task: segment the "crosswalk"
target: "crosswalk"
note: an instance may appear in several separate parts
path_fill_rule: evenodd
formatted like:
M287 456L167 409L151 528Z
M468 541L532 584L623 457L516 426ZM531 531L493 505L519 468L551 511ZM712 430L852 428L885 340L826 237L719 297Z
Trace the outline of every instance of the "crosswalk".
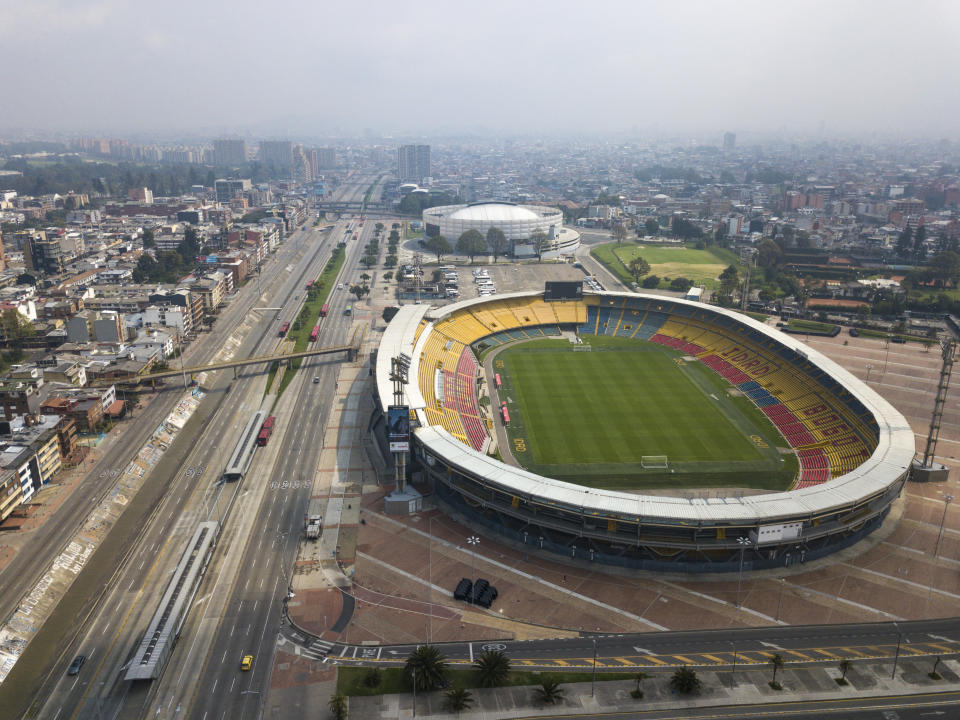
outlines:
M308 657L315 660L321 660L327 657L335 643L320 638L316 638L306 647L300 647L300 655L304 657Z

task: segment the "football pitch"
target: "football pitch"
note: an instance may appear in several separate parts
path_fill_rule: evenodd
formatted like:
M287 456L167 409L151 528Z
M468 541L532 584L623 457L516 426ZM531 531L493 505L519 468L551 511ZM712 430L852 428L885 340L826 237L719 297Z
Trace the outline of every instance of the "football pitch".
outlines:
M738 396L727 383L696 361L685 361L680 353L653 343L616 337L585 337L591 351L575 351L567 340L534 341L505 349L493 360L503 382L499 397L507 402L511 417L508 433L511 453L520 464L538 474L590 486L615 489L732 487L783 490L791 484L797 471L795 455L782 453L776 448L787 444L766 417L748 399ZM641 458L652 455L668 455L669 469L642 468Z

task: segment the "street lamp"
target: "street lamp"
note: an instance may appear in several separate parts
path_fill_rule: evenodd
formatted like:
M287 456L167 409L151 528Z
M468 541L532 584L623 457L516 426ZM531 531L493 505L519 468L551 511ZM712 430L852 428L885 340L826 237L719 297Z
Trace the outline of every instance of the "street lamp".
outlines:
M594 697L595 685L596 678L597 656L597 638L593 637L593 665L592 670L591 693L591 697Z
M940 525L937 541L936 543L934 557L937 557L938 553L944 530L944 525L949 505L955 497L949 494L945 494L943 497L945 503L944 510Z
M431 641L432 635L432 522L435 517L430 517L428 525L429 529L428 554L428 610L428 628L427 639L428 645Z
M475 575L475 569L476 547L479 543L479 537L475 536L471 536L467 538L467 542L473 549L472 554L471 577L471 600L476 601L476 592L473 586Z
M780 578L780 585L778 603L776 616L776 620L779 624L780 618L780 614L782 602L783 590L785 582L785 578Z
M740 601L741 593L742 577L744 558L744 553L747 546L750 542L749 538L740 536L736 539L740 547L740 555L739 568L738 583L736 599L736 607L740 608L741 604Z
M893 665L893 669L891 675L891 679L895 678L896 671L899 655L901 643L902 634L895 620L893 624L897 634L897 643Z
M870 374L873 368L873 364L867 364L866 367L867 376L865 381L869 384Z

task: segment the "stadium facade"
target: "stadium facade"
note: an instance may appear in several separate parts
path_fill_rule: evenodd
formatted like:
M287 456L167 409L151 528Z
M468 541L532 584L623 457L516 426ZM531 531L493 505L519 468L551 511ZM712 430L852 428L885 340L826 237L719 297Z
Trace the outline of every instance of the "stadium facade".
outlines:
M566 559L635 569L704 572L747 570L789 566L824 556L854 543L879 527L905 484L915 449L913 432L904 417L879 395L833 361L790 336L739 313L684 300L629 293L584 294L578 298L550 301L548 293L528 292L467 301L435 308L424 305L403 306L383 335L376 362L377 390L381 413L373 427L386 451L385 413L394 400L390 358L407 355L410 363L404 401L411 415L411 467L448 509L507 541ZM671 497L597 489L543 477L488 456L488 426L477 420L474 350L535 338L567 333L628 336L668 346L712 368L757 405L769 417L798 456L801 471L791 490L752 495Z
M479 202L462 205L437 206L423 211L422 217L427 236L443 235L453 244L467 230L476 230L485 236L488 230L493 227L499 228L510 243L510 252L516 257L528 257L536 255L536 250L529 241L534 232L539 230L546 234L550 242L549 248L541 254L544 259L573 254L580 244L580 233L563 226L563 213L557 208L517 204L506 202Z

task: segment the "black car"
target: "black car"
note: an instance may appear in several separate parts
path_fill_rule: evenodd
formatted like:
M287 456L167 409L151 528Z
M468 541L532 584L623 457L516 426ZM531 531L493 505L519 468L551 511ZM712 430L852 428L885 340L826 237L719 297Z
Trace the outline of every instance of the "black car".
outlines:
M857 328L850 328L849 331L849 335L853 337L857 337L861 334Z
M458 584L454 592L454 598L461 601L466 600L470 597L473 585L472 581L464 577Z
M71 676L77 675L79 672L86 659L83 654L78 654L74 659L69 667L67 674Z

